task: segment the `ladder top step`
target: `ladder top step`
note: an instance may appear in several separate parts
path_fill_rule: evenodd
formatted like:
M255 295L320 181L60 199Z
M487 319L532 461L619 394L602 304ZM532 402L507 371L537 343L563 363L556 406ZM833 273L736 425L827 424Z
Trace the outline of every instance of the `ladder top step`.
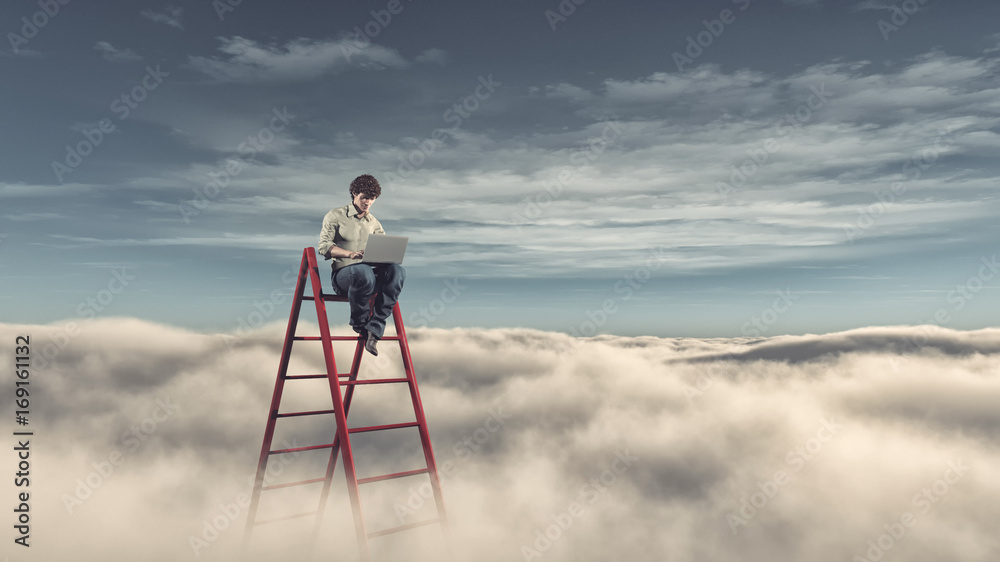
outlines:
M325 294L325 293L321 295L323 301L344 302L348 302L348 298L344 296L340 296L333 294ZM307 300L312 301L316 298L312 295L303 295L303 300Z
M361 338L357 335L351 336L330 336L331 341L357 341ZM323 337L319 336L294 336L292 340L299 341L321 341ZM390 339L388 338L382 338L385 339Z
M330 336L331 341L356 341L360 339L360 335L355 335L351 336ZM322 336L294 336L292 340L299 341L322 341ZM378 340L381 341L397 341L401 338L397 336L384 336Z

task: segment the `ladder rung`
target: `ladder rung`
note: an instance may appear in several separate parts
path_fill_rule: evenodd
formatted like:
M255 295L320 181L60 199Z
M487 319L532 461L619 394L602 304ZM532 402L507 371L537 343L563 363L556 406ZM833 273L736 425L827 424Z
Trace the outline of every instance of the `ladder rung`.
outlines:
M352 336L330 336L331 341L356 341L360 339L360 336L356 335ZM319 336L294 336L292 340L299 341L321 341L323 337ZM387 337L381 339L391 339L393 338Z
M359 485L362 484L386 480L398 478L427 473L429 473L429 469L426 468L420 469L384 475L358 479L357 481Z
M321 295L323 301L334 301L349 302L347 297L341 296L334 294L325 294L325 293ZM306 300L314 301L315 297L311 295L303 295L301 299Z
M331 443L329 444L308 446L276 450L269 451L269 454L281 454L302 451L314 450L326 448L332 448L333 444Z
M349 433L355 433L375 431L409 427L417 427L419 422L408 422L406 423L402 423L374 426L350 428L348 430Z
M440 518L435 518L427 520L395 527L383 530L368 533L368 537L371 538L377 537L418 527L428 525L439 522Z
M322 296L324 301L335 301L348 302L347 297L341 296L334 294L323 294Z
M344 385L372 384L396 383L407 382L410 380L407 378L392 378L390 379L373 379L363 380L343 381L339 384Z
M308 480L303 481L279 484L276 485L264 486L261 489L262 491L282 488L321 482L325 481L325 478L318 478L314 479Z
M286 375L283 379L326 379L328 375L324 374L309 374L305 375ZM341 373L337 375L342 378L349 377L352 375L349 373Z
M279 418L312 415L328 414L336 412L331 409L329 410L308 411L302 412L279 413L275 415Z
M311 512L301 513L293 515L270 519L266 520L256 521L255 520L254 525L261 525L281 521L315 515L318 511L313 511Z

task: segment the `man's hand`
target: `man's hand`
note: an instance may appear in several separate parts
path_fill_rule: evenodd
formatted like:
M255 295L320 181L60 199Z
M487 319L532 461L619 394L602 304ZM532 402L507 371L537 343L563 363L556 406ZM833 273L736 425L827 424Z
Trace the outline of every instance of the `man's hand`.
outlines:
M328 252L328 257L333 258L362 259L365 250L358 252L349 251L334 245L332 246Z

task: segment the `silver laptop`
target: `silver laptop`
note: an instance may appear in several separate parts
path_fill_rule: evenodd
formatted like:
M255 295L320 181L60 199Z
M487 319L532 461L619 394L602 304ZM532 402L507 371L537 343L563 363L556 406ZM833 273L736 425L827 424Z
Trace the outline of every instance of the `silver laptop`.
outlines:
M361 263L374 264L383 264L390 263L401 264L404 256L408 240L408 237L371 234L368 238L364 251L364 255Z

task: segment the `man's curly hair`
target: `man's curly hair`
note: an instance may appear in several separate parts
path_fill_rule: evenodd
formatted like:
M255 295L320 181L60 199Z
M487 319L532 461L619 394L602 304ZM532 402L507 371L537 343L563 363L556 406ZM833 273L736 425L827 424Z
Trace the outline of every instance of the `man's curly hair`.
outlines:
M381 188L379 182L371 175L365 174L359 176L352 181L350 185L350 193L353 199L360 192L373 198L378 198L381 194Z

